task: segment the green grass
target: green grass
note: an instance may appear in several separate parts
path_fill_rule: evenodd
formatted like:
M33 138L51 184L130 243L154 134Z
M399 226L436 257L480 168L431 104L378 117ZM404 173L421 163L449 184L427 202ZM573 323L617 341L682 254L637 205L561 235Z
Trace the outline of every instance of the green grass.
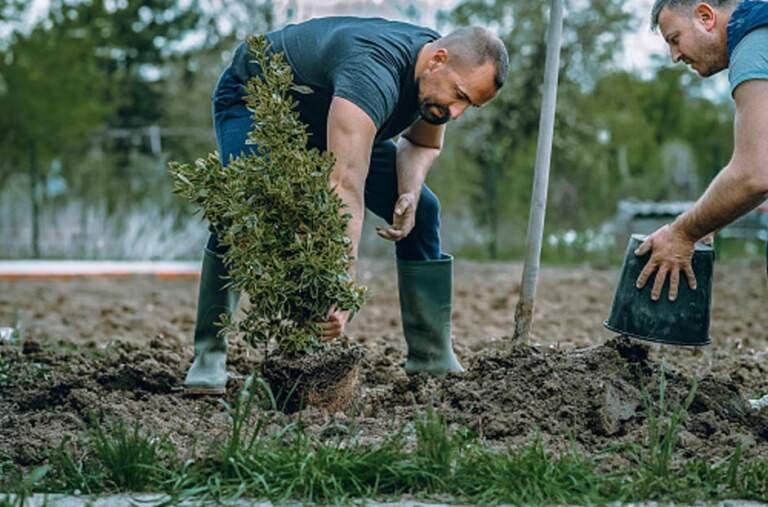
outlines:
M250 377L239 395L227 410L232 423L230 432L210 447L201 460L181 462L169 442L119 424L91 430L82 442L66 441L53 455L48 465L18 479L6 491L25 494L33 492L103 493L121 491L165 492L175 501L192 498L216 500L243 497L280 501L293 500L321 503L342 503L364 498L395 499L406 494L419 499L476 504L603 504L613 501L697 502L728 498L764 500L768 497L768 460L744 462L739 448L730 458L714 465L698 460L679 463L674 452L678 434L696 390L694 384L683 401L669 401L663 368L657 393L644 395L648 435L647 442L615 448L593 458L573 451L558 456L548 452L540 438L521 448L496 450L464 428L451 429L437 412L431 409L416 415L413 425L377 444L363 444L350 435L324 439L306 434L300 421L268 433L264 406L275 406L265 382ZM629 467L610 469L603 461L618 451L633 461Z
M121 421L105 429L99 426L92 429L83 443L65 439L51 457L51 464L55 472L48 483L50 491L63 491L87 493L95 493L115 491L140 491L156 489L163 485L163 481L168 479L178 464L175 457L176 451L167 439L143 434L136 423L132 429L127 428Z

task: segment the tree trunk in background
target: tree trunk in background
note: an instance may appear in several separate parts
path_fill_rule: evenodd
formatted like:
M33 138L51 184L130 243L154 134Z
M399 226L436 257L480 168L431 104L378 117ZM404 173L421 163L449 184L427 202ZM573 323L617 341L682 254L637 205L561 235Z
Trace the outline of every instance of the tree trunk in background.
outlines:
M618 147L617 154L617 159L622 188L627 188L631 181L631 176L628 157L628 149L626 145L622 145Z
M85 258L87 250L88 225L87 206L84 199L81 199L80 210L80 242L81 258Z
M30 145L29 157L30 155L30 192L32 227L32 235L31 240L32 254L34 258L40 258L40 253L39 239L40 235L40 209L38 195L38 188L39 172L37 162L36 144L33 141Z
M488 230L487 252L490 259L495 260L498 258L498 228L499 218L498 189L501 177L495 157L487 161L483 174L484 193L483 191L485 214L484 220Z

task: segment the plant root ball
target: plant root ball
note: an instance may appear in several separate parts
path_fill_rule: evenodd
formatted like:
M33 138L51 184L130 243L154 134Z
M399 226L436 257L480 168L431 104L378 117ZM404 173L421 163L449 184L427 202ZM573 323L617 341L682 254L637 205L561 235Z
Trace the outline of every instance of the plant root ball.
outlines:
M277 408L286 413L293 413L309 405L332 412L343 411L357 397L360 387L360 366L363 355L363 347L339 343L308 353L289 355L278 352L271 354L264 363L263 376L270 386L277 403Z

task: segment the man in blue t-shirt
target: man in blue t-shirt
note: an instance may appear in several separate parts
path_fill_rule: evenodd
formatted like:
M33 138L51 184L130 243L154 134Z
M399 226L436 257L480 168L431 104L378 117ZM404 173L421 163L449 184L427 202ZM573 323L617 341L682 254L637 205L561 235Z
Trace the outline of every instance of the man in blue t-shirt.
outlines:
M297 109L310 134L309 146L333 152L336 160L329 182L347 205L351 218L347 232L351 242L351 256L356 259L365 207L390 223L377 231L382 238L395 242L403 331L408 348L405 371L442 375L463 370L453 352L451 341L452 257L440 249L439 201L423 181L442 148L446 123L461 116L468 107L479 107L491 100L502 86L508 70L508 55L500 38L481 27L461 28L443 37L435 31L406 23L350 17L329 17L291 25L266 35L272 51L282 52L293 71L295 84L310 88L312 93L296 93ZM189 394L221 394L227 382L225 337L218 335L218 316L235 311L239 295L224 287L226 272L215 233L211 235L203 256L195 334L195 358L184 383ZM251 127L251 114L244 105L245 83L260 72L244 44L237 49L229 66L223 71L213 95L214 125L222 163L255 147L245 144ZM320 325L325 339L342 335L348 315L337 311Z
M765 201L768 194L768 0L656 0L652 10L652 28L658 27L669 47L673 61L686 63L703 77L709 77L729 67L730 90L736 104L734 153L728 165L718 174L702 197L688 210L671 223L654 232L637 250L638 256L652 251L651 257L637 280L637 287L642 288L654 272L658 271L652 290L652 299L658 300L667 275L670 279L668 298L673 301L677 295L681 270L693 290L697 286L692 266L694 243L737 219ZM755 408L768 404L767 396L760 400L753 400Z

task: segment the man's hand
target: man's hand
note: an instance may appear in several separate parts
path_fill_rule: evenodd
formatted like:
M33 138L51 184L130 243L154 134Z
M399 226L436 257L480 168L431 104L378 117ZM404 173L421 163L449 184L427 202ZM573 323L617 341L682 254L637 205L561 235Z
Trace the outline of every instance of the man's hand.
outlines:
M392 227L384 228L377 227L377 234L383 238L392 241L398 241L408 236L415 225L415 218L418 201L416 194L409 192L401 194L395 205L392 223Z
M685 275L692 290L696 289L696 280L692 265L692 259L696 243L674 223L662 227L647 238L635 251L635 255L640 256L652 251L651 257L637 279L636 284L638 289L642 289L652 274L658 270L651 293L651 299L655 301L659 299L665 280L669 274L670 280L668 299L673 302L677 297L681 269Z
M330 313L327 321L321 322L315 322L321 331L320 338L325 341L329 341L339 337L343 334L350 312L348 311L341 311L333 309Z

